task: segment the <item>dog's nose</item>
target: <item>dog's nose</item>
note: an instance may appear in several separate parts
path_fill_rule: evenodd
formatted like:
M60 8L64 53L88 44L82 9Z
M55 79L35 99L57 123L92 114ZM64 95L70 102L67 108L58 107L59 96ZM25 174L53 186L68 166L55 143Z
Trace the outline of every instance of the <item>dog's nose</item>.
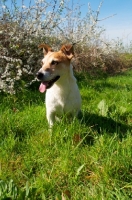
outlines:
M43 74L42 72L37 72L36 75L39 80L42 80L44 75Z

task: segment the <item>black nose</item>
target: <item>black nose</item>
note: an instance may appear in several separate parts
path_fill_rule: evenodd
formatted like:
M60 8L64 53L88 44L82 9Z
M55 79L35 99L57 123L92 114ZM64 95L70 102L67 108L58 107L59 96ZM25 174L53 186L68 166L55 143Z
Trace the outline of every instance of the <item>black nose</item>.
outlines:
M36 75L39 80L42 80L44 75L42 72L37 72L37 74Z

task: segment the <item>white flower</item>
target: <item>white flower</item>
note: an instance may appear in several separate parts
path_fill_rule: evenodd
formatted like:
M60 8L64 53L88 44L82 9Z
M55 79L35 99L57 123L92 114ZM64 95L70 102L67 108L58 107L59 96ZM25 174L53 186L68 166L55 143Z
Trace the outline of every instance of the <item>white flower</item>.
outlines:
M19 75L15 77L15 80L20 80L20 76Z
M18 71L17 75L20 76L22 75L22 70L20 69L18 69Z
M6 9L6 6L4 5L1 6L3 7L1 8Z
M22 5L22 8L26 8L26 6L24 5Z

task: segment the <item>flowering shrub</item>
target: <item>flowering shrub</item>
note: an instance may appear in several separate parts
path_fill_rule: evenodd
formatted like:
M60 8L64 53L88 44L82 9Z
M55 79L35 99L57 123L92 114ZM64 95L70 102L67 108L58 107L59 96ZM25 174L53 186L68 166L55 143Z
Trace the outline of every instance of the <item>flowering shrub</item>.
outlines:
M58 41L53 36L52 29L60 22L60 18L63 8L64 4L63 0L58 3L56 0L50 2L43 0L39 0L35 2L35 5L29 5L27 8L23 3L21 8L17 6L16 2L12 0L11 4L12 4L10 8L8 8L5 1L1 2L2 6L1 5L0 24L0 61L1 59L0 66L0 91L11 93L15 93L18 89L18 91L22 89L23 85L32 84L32 82L36 80L34 75L37 70L40 66L39 62L42 57L42 53L38 50L38 45L42 42L48 43L52 44L54 40ZM47 11L51 7L52 12ZM21 2L24 3L24 1Z
M49 1L45 0L36 0L34 5L30 1L28 6L24 5L24 0L22 0L22 7L18 6L15 0L11 0L11 5L7 4L8 0L0 0L0 61L0 91L11 93L21 90L25 86L32 84L36 80L35 75L40 66L40 60L43 56L41 51L37 50L40 43L47 43L55 49L58 49L62 43L71 43L76 44L75 49L76 55L73 64L78 72L83 70L88 71L92 69L99 68L108 71L113 71L116 64L119 71L122 67L122 63L117 53L115 55L115 46L111 43L106 42L102 39L104 30L98 26L100 9L102 4L101 2L97 11L92 11L90 5L88 7L88 11L83 18L80 11L80 5L73 5L74 1L70 2L70 0L53 0ZM118 49L116 45L116 52Z
M16 32L13 38L7 32L7 35L5 30L1 35L3 37L7 37L3 40L1 40L0 45L1 49L0 60L1 58L0 67L0 90L6 92L11 93L15 93L16 90L18 90L22 89L23 85L31 84L34 79L34 74L36 70L37 66L38 68L39 66L38 62L40 58L40 53L38 50L37 45L37 41L33 38L31 39L25 38L26 39L19 37ZM11 23L10 25L7 26L11 26Z

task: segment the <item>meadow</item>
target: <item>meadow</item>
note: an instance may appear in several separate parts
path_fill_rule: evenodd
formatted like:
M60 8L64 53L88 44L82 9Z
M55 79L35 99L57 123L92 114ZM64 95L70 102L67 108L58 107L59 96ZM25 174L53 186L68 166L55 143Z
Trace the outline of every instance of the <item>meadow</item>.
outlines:
M0 94L0 199L13 199L21 200L25 199L38 200L63 200L67 199L78 200L127 200L132 199L132 108L132 70L113 76L103 76L96 78L85 73L76 75L82 98L82 113L79 119L75 119L68 121L64 115L61 122L54 125L52 132L49 131L45 112L44 99L44 95L39 93L37 84L15 95L10 95Z

